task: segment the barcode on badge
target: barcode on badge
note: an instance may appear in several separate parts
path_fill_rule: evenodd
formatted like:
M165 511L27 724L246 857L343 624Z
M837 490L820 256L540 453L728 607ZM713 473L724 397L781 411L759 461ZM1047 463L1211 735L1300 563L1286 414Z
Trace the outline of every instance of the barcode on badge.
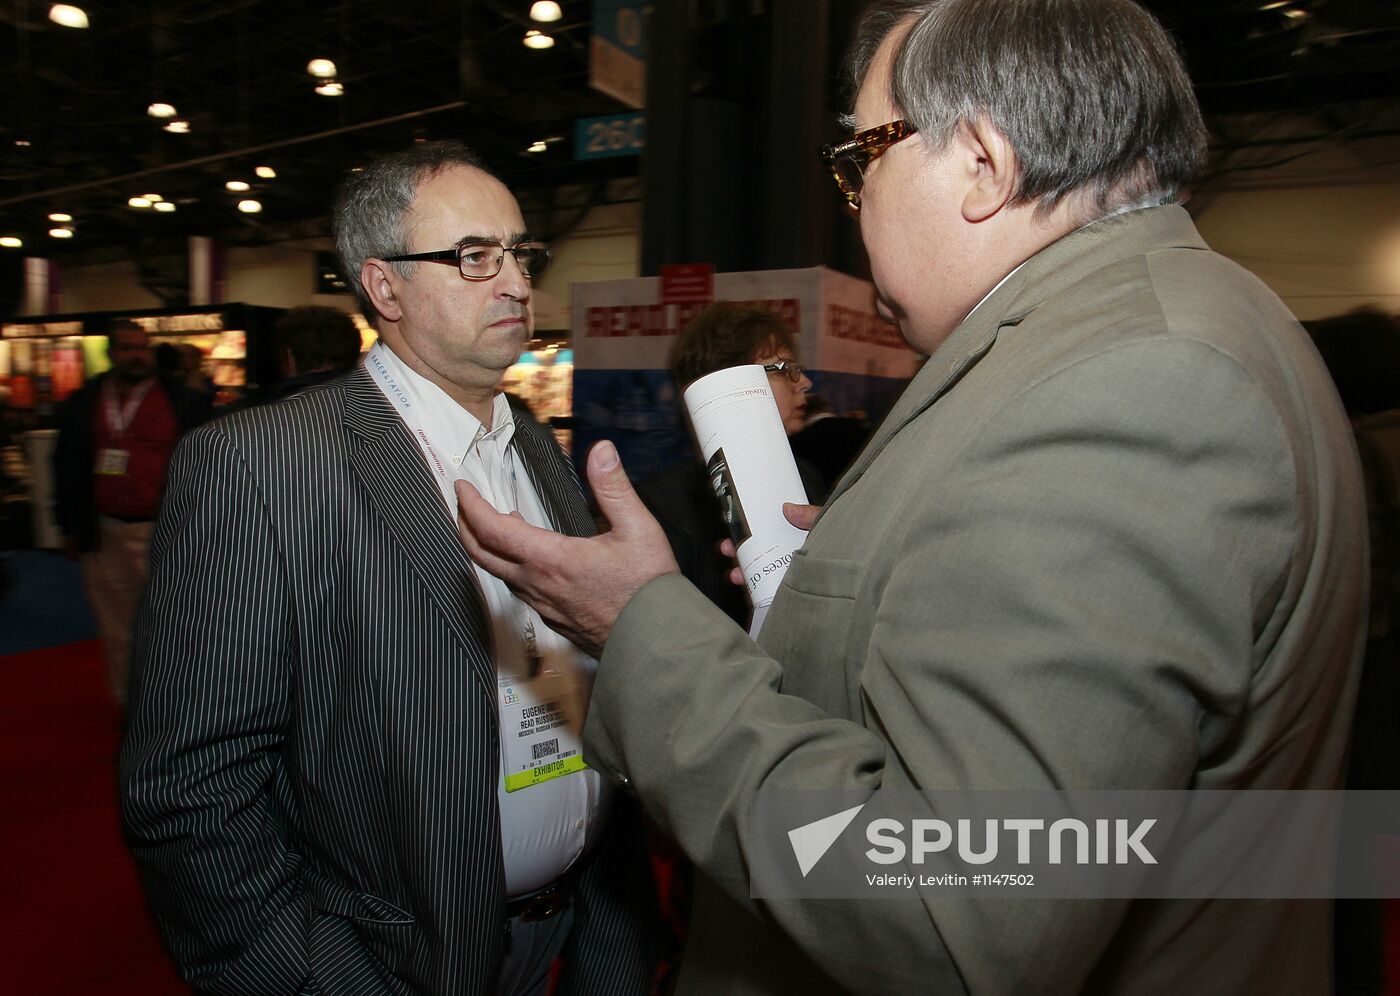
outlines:
M558 738L554 738L547 741L532 745L533 759L536 760L559 753L559 743Z

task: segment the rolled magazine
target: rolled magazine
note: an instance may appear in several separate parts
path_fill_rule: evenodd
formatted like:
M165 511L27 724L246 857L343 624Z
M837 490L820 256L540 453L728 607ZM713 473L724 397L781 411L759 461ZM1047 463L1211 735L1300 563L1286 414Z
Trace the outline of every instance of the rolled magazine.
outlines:
M684 399L707 472L735 547L754 611L749 633L756 637L792 556L804 541L805 532L788 522L781 511L784 501L804 504L808 501L766 372L758 364L724 369L698 379L685 389Z

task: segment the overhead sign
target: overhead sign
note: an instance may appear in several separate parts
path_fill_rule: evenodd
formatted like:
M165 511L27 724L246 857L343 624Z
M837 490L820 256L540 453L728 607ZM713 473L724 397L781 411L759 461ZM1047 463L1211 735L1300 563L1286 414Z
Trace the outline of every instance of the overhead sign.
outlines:
M708 304L714 300L714 265L709 263L679 264L662 265L660 273L660 297L662 305L677 304Z
M576 121L574 139L575 159L581 160L641 154L645 145L645 115L639 112L588 118Z
M642 3L632 0L595 0L590 51L590 86L631 107L639 109L645 107L645 22Z

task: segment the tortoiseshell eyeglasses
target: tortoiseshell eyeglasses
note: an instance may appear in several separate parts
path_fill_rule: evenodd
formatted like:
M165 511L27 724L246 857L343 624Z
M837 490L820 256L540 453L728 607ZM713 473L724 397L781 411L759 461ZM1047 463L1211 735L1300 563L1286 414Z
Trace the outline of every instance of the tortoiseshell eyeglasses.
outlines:
M895 144L916 133L917 127L901 119L856 133L852 138L844 142L823 147L821 153L842 193L851 207L859 211L861 190L867 166Z

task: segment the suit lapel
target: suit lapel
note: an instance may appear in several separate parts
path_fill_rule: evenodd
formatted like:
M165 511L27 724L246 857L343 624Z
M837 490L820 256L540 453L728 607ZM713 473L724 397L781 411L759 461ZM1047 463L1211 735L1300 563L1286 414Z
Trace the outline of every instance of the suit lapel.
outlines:
M344 424L351 439L350 459L353 470L374 507L401 548L409 564L464 648L467 658L487 688L494 688L495 682L490 653L491 639L481 592L471 563L449 519L445 516L441 494L412 436L366 372L359 368L346 382Z
M563 457L548 429L538 423L527 413L515 408L513 414L515 425L513 442L537 494L555 531L574 536L591 536L597 531L586 504L573 466Z

